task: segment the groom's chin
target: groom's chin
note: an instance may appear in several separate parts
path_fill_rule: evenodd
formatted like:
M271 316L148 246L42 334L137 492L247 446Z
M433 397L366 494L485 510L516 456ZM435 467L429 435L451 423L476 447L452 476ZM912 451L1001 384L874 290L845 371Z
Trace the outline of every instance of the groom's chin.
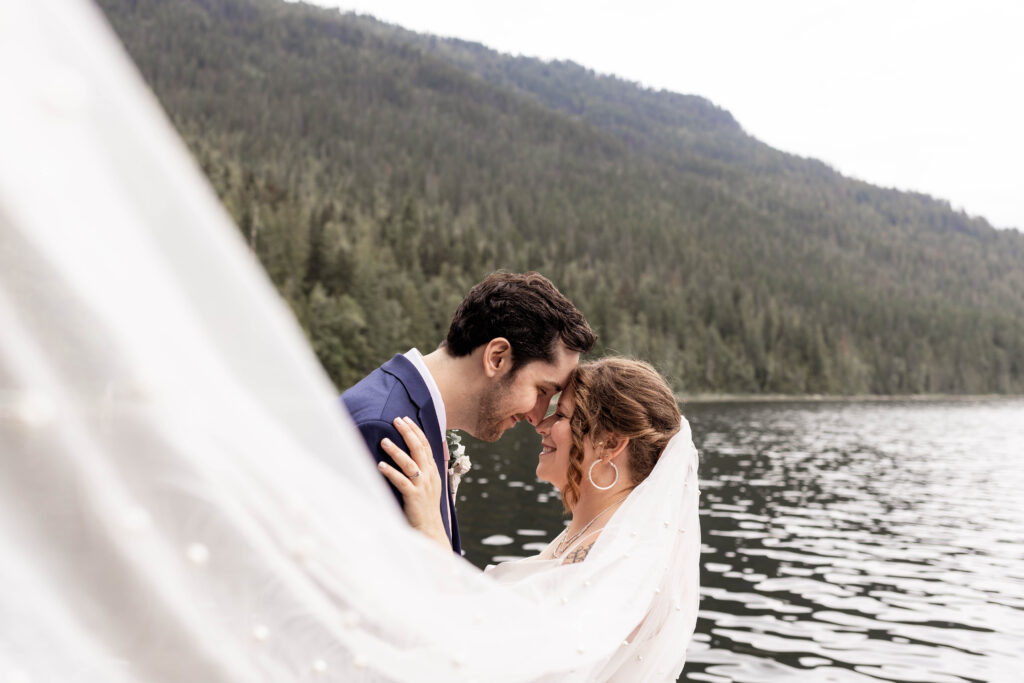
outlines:
M479 434L470 434L480 441L492 443L497 441L510 427L515 425L515 419L510 419L501 422L488 425L484 428L479 430ZM512 425L507 425L510 420Z
M517 419L513 417L509 417L502 420L495 420L482 423L478 422L476 431L466 430L471 436L480 441L492 443L500 439L504 433L517 424Z
M473 435L477 440L490 443L496 442L503 435L504 431L488 430L487 432L479 435Z

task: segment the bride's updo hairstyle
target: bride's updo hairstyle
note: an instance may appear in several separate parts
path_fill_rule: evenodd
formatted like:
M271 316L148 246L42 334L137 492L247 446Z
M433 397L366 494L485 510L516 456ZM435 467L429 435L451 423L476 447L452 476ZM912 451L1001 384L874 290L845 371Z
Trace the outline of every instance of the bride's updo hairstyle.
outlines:
M567 482L562 492L563 504L568 513L580 499L580 485L583 475L582 465L585 440L598 441L610 432L629 439L627 456L634 487L648 477L669 441L680 429L681 415L674 396L666 382L654 368L645 362L611 357L578 366L567 385L574 390L575 409L570 421L573 442L570 451Z

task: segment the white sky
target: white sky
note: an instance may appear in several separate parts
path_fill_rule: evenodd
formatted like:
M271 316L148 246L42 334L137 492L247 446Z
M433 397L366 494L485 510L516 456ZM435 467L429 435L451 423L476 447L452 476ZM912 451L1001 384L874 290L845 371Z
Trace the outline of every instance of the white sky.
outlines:
M601 73L610 73L653 87L703 96L731 112L747 132L778 149L820 159L843 173L879 185L921 191L950 201L954 207L986 218L997 227L1024 227L1024 0L637 0L627 3L604 0L524 0L497 2L486 0L316 0L320 4L366 13L415 31L474 40L502 52L551 59L569 59Z

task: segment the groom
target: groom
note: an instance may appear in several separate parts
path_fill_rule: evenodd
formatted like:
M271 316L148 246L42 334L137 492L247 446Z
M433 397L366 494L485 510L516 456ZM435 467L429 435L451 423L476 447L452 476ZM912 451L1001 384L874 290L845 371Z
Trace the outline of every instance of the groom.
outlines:
M581 313L543 276L535 272L519 274L498 271L472 288L459 306L451 322L447 337L437 349L424 356L416 349L395 356L341 395L375 460L396 464L380 447L386 437L408 452L408 448L392 423L395 418L408 416L417 422L428 438L444 487L440 508L445 530L454 551L461 552L453 493L448 488L446 430L458 428L483 441L494 441L523 418L535 426L544 417L551 398L564 387L579 358L593 346L596 337ZM402 496L391 486L400 505Z

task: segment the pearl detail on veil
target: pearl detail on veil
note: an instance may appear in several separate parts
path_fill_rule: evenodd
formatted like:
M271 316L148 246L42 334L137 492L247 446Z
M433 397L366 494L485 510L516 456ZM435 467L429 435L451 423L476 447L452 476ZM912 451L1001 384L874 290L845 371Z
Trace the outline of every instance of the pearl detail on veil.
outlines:
M193 563L200 566L204 565L208 562L210 555L208 548L201 543L191 543L186 550L186 557Z

